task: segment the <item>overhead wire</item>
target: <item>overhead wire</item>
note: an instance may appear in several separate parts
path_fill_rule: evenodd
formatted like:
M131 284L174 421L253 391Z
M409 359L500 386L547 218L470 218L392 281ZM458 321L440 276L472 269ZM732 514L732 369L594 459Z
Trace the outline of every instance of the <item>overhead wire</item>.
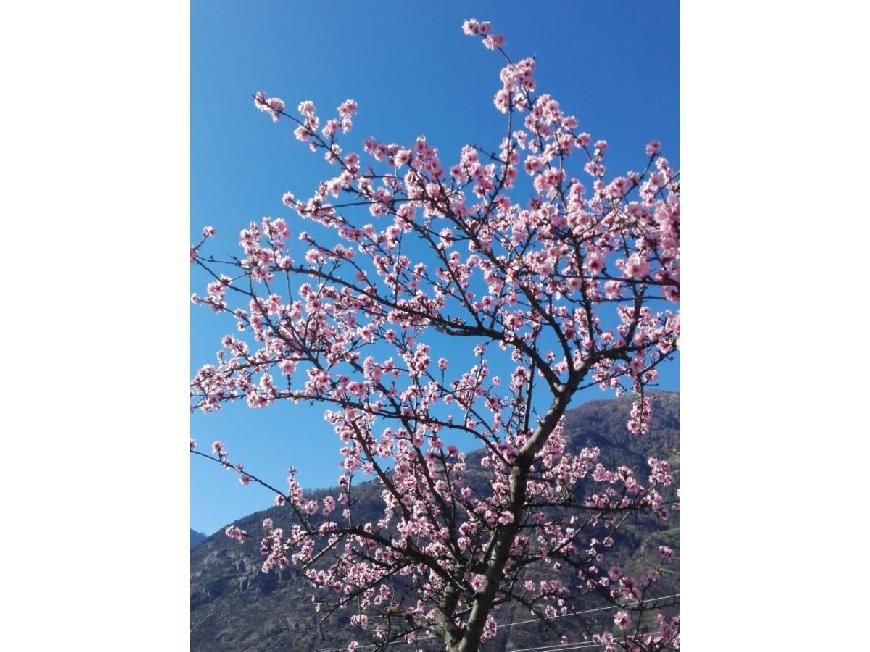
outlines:
M546 621L615 609L636 606L641 601L635 601L622 605L612 605L563 614L546 619ZM557 643L536 648L525 648L521 650L514 650L513 652L547 651L550 647L556 646L551 652L561 652L580 648L559 648ZM533 622L541 622L542 618L533 618L525 620L495 625L496 630L517 625L527 624ZM680 597L680 593L643 600L644 603L660 601ZM342 648L326 648L317 652L346 652L347 647ZM358 645L357 650L375 648L383 644ZM395 640L382 645L410 644L405 641ZM426 636L418 638L415 642L433 639L435 635L431 634ZM586 645L586 643L592 643L591 647L600 646L598 643L590 642L577 642L573 645Z

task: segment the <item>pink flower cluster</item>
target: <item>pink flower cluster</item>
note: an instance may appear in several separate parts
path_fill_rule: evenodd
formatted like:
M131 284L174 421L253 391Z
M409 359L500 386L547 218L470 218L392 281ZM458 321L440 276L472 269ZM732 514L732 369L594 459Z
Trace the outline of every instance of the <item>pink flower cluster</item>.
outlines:
M283 100L275 97L266 99L264 91L258 91L254 97L254 101L255 107L259 110L267 113L272 117L273 121L277 122L280 116L283 114L285 105Z
M248 534L234 525L230 525L225 531L225 535L236 540L240 543L244 543L247 538Z

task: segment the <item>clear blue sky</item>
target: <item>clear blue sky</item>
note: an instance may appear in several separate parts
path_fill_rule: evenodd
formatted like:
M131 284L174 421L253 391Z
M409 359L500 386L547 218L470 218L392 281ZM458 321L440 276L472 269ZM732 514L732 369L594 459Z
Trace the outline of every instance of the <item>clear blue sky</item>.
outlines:
M292 110L301 99L312 99L324 116L350 96L360 105L353 132L344 138L345 149L361 150L361 140L370 134L382 141L408 143L422 133L438 149L444 162L455 160L462 145L471 142L495 148L503 133L503 120L492 104L501 65L500 58L460 32L461 21L469 16L493 21L495 31L506 35L508 53L515 59L536 55L538 90L554 94L566 111L578 117L581 129L610 142L608 170L638 169L643 163L643 144L654 138L661 140L668 159L679 166L679 3L675 0L636 2L627 0L558 2L537 5L520 1L425 3L391 1L369 2L323 2L191 0L191 242L198 239L202 225L215 225L220 236L210 243L212 254L236 253L238 230L265 215L289 217L292 230L298 223L280 202L285 190L306 198L330 170L295 139L288 124L275 124L252 107L251 93L261 90L284 99ZM190 431L204 449L216 438L225 441L233 459L276 486L284 487L287 467L295 464L304 487L316 488L335 484L339 443L321 417L322 408L279 403L261 411L230 405L219 413L192 416ZM242 487L235 476L200 458L191 457L191 527L209 533L246 514L272 505L272 495L257 486ZM221 337L234 326L201 307L191 311L191 371L213 360ZM672 364L662 375L661 388L678 389L678 368ZM204 294L205 276L191 269L192 291ZM592 389L576 402L608 396Z

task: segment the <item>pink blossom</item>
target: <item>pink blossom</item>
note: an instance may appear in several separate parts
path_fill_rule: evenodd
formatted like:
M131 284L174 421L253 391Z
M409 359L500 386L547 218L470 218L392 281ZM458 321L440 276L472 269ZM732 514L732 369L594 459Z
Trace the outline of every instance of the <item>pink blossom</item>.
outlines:
M238 528L234 524L225 529L225 535L236 540L240 543L244 543L247 537L248 536L246 532Z
M264 91L260 91L255 94L254 103L257 109L269 113L273 120L273 121L277 121L284 109L284 101L276 97L266 99Z
M646 277L649 274L650 268L648 261L638 254L633 254L628 260L625 265L625 276L628 278L633 278L637 279Z
M475 592L482 592L486 588L487 584L487 579L484 575L480 574L473 574L469 581L470 585Z
M480 26L479 21L473 18L464 21L462 28L465 34L470 36L479 34L480 30Z
M493 34L486 36L483 40L484 47L488 49L495 49L500 48L504 45L505 41L504 36L500 34Z
M615 613L614 618L614 623L619 629L623 630L627 629L631 622L631 618L629 614L624 610L620 610Z
M338 107L338 111L341 116L346 117L351 117L355 115L358 109L358 105L356 101L352 99L347 99Z

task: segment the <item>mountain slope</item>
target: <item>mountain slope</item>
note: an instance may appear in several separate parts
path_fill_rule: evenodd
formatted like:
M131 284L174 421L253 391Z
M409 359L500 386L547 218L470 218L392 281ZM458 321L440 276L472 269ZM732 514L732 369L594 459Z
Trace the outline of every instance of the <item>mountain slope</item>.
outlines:
M209 536L203 533L193 530L191 527L190 532L190 544L191 550L197 546L205 540Z
M307 584L290 571L266 574L260 571L259 535L262 520L268 516L280 527L287 527L287 509L271 508L238 520L235 524L253 535L241 545L219 531L191 550L191 649L195 651L244 650L310 650L339 647L343 649L353 637L345 626L346 617L337 617L319 631ZM567 412L565 430L571 452L586 446L599 446L606 466L618 460L645 476L647 456L669 460L676 478L679 472L679 395L674 393L655 393L651 433L642 438L630 437L626 427L631 400L623 399L590 402ZM621 563L628 572L650 567L660 544L670 545L679 559L679 525L676 521L651 531L648 523L630 525L621 533L620 547L631 552ZM558 639L535 623L501 629L498 637L486 645L486 650L510 650ZM357 486L359 504L374 515L380 508L380 492L372 482ZM679 593L679 576L676 565L657 587L657 595ZM444 649L431 641L421 641L416 647L426 650ZM481 456L472 452L468 457L470 471ZM335 490L312 491L312 497L319 498ZM508 620L507 609L496 618L500 621ZM517 612L516 618L524 621L525 615ZM396 645L397 652L409 648Z

